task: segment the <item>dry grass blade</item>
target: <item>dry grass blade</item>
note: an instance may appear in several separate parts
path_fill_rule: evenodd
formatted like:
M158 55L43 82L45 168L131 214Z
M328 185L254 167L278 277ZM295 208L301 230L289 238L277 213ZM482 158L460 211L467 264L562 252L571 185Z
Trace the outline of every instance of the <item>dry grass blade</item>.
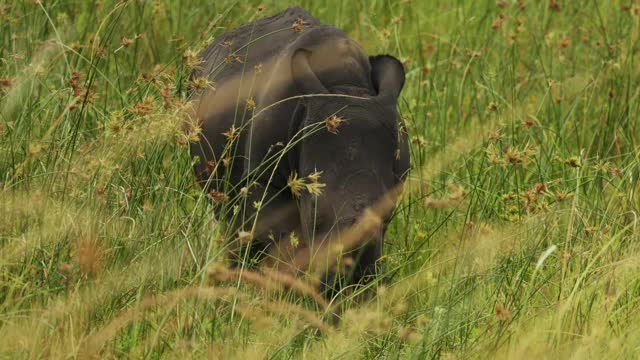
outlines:
M332 328L316 316L316 313L312 312L294 304L284 301L271 301L265 300L259 304L270 311L287 317L294 314L299 316L311 325L317 329L328 335L332 335L334 332Z
M280 283L288 289L294 290L301 294L309 297L315 301L323 310L327 310L329 308L329 304L322 295L318 292L317 287L304 282L301 280L289 274L283 272L265 268L263 270L268 278Z
M225 268L224 266L214 266L210 269L209 276L210 280L215 281L244 281L252 284L270 292L285 290L293 290L302 295L307 296L313 300L324 310L329 309L329 304L318 292L315 288L288 274L268 269L264 269L265 275L249 270L237 270Z
M168 293L149 297L142 301L137 303L132 307L117 317L95 334L91 336L86 340L83 348L80 352L81 357L99 357L98 355L106 343L115 337L119 331L130 323L143 317L147 309L154 307L164 306L173 304L183 299L197 297L210 300L224 299L238 294L235 288L196 287L176 290Z

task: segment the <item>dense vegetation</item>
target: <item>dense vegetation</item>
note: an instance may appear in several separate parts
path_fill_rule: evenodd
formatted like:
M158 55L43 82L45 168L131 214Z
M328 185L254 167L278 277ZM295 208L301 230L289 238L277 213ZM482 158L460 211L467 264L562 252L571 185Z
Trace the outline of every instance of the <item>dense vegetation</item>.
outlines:
M640 231L639 71L640 3L627 1L471 1L349 1L113 0L0 1L0 353L4 357L208 357L411 358L522 358L526 357L635 358L640 354ZM212 204L195 182L188 147L195 134L182 131L188 108L188 73L197 63L197 53L216 36L236 26L283 9L287 5L301 5L324 22L335 24L361 43L370 54L389 53L401 58L408 73L400 107L412 141L412 171L387 237L385 260L392 282L372 285L371 296L343 296L327 308L304 283L267 272L238 275L224 267L224 242L230 236L214 217ZM339 309L341 320L337 323L330 313Z

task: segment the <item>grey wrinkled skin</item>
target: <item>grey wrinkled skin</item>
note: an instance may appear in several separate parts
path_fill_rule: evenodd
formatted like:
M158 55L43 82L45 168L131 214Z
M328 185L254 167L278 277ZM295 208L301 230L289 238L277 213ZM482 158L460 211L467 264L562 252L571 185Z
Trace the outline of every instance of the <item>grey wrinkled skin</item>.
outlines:
M405 79L404 70L399 60L387 55L368 57L359 45L333 26L322 24L303 9L296 7L229 31L218 38L203 51L201 65L190 75L193 79L204 77L214 82L215 90L194 92L195 114L201 125L200 142L191 145L191 154L200 160L195 166L196 176L206 191L223 192L233 199L243 192L242 209L235 217L229 209L225 215L238 230L253 231L252 246L230 246L233 259L260 258L273 253L279 241L286 240L293 230L300 239L300 248L308 248L324 239L336 236L353 224L363 211L404 180L409 168L409 151L407 137L397 110L397 101ZM350 255L355 261L344 283L360 282L376 272L376 262L382 255L384 235L391 214L385 214L381 226ZM320 171L320 182L326 184L321 195L316 197L305 191L296 199L286 184L292 171L302 177ZM333 114L344 120L335 133L324 127L325 120ZM233 127L241 129L239 137L230 142L223 134ZM256 212L253 202L265 200L253 228ZM292 25L300 19L304 21L297 31ZM299 141L280 157L285 146ZM324 94L286 100L291 96ZM336 274L330 271L326 278L335 278ZM273 160L267 168L264 161ZM246 104L255 102L255 108ZM327 95L349 95L353 97Z

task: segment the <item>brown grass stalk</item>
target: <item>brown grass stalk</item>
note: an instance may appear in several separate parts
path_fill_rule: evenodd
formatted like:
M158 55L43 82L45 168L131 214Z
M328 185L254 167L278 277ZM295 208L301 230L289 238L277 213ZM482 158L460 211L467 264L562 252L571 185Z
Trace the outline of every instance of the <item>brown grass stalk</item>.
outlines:
M269 292L273 292L285 290L291 290L296 292L301 295L309 297L313 300L324 310L330 308L328 303L315 288L288 274L264 268L265 276L257 272L248 270L239 270L229 269L222 266L214 266L208 275L211 281L244 281L252 284Z

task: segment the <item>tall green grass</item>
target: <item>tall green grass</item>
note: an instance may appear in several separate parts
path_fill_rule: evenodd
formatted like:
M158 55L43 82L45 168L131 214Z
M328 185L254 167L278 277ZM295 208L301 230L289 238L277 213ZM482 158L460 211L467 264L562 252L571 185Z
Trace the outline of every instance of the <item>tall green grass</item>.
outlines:
M208 357L409 358L637 358L640 352L640 244L638 220L640 184L638 55L640 30L640 3L612 1L325 1L119 1L24 1L3 2L0 6L0 347L2 357ZM385 260L394 280L375 289L375 297L341 299L341 322L333 322L319 304L265 275L234 277L216 264L224 259L225 230L195 180L183 125L188 107L186 93L192 55L224 31L297 3L324 22L342 28L371 54L389 53L403 60L408 74L400 108L411 138L412 173L387 235Z

